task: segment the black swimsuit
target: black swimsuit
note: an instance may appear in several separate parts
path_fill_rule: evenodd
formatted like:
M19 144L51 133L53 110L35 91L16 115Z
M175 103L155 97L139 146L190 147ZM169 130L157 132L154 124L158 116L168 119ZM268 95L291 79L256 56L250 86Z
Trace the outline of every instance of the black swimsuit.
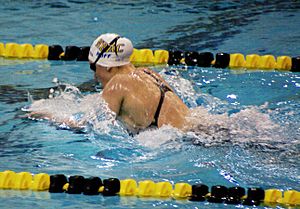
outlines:
M165 97L165 93L169 91L173 92L173 90L167 86L158 78L155 75L148 71L144 70L145 73L149 75L157 81L156 85L159 87L161 94L159 103L156 111L154 116L154 120L151 124L150 126L154 126L158 127L158 120L162 106Z

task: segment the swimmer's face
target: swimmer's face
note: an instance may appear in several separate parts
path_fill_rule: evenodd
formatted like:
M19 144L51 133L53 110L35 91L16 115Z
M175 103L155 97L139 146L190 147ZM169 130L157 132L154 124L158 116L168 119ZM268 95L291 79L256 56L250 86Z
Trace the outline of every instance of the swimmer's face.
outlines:
M107 67L103 67L103 66L98 65L96 66L96 70L94 76L94 77L96 81L101 83L103 87L104 86L105 86L107 82L111 79L112 76Z

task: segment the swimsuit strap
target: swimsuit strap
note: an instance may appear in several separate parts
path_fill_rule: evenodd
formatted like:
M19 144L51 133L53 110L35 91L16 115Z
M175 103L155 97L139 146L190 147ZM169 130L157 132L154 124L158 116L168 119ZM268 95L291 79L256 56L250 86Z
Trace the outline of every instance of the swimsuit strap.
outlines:
M150 124L153 125L158 127L158 120L160 113L162 105L164 101L165 95L166 92L159 86L159 87L161 94L159 103L156 111L154 117L154 121Z
M144 70L145 73L149 75L157 81L156 85L159 87L161 94L159 103L156 111L154 116L154 120L151 124L150 127L151 125L156 126L158 126L158 120L162 106L163 102L164 102L165 94L168 90L169 91L173 92L174 91L167 86L158 78L154 75L148 71Z

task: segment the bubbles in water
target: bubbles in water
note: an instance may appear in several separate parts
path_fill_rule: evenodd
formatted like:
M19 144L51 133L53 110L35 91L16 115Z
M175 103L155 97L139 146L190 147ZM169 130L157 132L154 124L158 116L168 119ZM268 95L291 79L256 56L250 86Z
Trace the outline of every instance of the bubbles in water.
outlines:
M53 83L58 84L58 78L56 77L54 77L52 81Z

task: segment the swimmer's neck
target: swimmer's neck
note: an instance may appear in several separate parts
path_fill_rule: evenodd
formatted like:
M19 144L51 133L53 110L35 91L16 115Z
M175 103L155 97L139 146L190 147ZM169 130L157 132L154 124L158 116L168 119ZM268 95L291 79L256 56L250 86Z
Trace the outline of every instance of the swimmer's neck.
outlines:
M112 67L108 70L115 75L118 74L128 74L134 72L136 69L133 64L130 63L122 66Z
M106 85L113 77L117 76L115 75L127 74L127 75L135 71L137 69L130 63L122 66L119 66L107 68L99 66L97 66L96 74L95 75L95 79L101 83L104 89Z

